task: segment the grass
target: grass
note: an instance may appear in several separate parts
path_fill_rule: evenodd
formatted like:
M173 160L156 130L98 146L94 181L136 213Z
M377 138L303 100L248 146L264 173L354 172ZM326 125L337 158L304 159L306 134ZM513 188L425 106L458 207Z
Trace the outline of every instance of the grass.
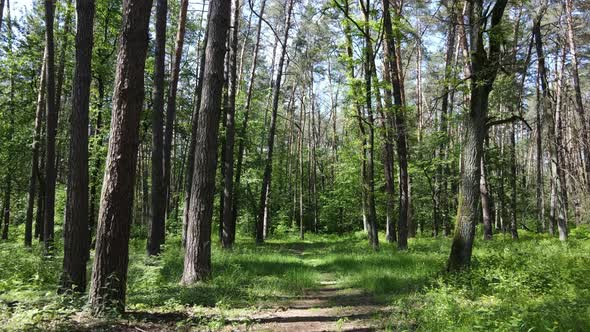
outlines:
M318 287L322 276L329 275L345 287L362 289L393 308L387 328L393 330L446 331L501 330L506 331L590 331L590 231L578 228L566 245L546 236L523 233L517 242L498 234L493 241L476 241L473 268L460 274L447 274L443 272L450 245L450 239L417 238L411 240L409 252L398 252L393 245L382 242L380 251L372 253L363 234L308 236L305 242L289 236L271 240L262 246L256 246L251 239L239 238L234 250L227 252L215 245L213 249L213 279L188 288L179 285L183 265L179 239L173 237L168 240L164 253L156 258L146 257L144 240L133 240L131 244L127 306L131 312L165 314L175 325L201 325L197 315L211 310L241 310L245 313L254 308L278 302L283 298L300 295L306 290ZM55 291L61 267L61 257L43 258L38 247L26 251L19 242L0 243L0 330L47 329L67 329L81 319L71 315L85 309L86 299L58 296ZM211 330L222 326L224 321L205 322Z

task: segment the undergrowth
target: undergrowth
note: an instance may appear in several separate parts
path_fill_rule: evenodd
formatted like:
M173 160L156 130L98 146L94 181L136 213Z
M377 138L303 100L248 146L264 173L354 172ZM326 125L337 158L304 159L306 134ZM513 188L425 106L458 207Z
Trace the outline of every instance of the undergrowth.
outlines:
M567 244L547 236L522 232L520 240L514 241L499 233L492 241L478 240L475 245L473 267L460 273L450 274L443 272L450 247L450 239L417 238L410 241L410 249L406 252L398 252L393 244L382 242L379 252L372 251L362 233L343 235L310 235L302 242L294 235L285 235L258 246L250 239L240 238L232 251L221 250L216 244L213 249L213 275L211 280L188 287L179 286L183 266L182 251L179 238L169 237L163 254L158 257L146 257L145 241L135 240L131 241L127 309L134 313L200 313L210 308L233 310L247 310L276 302L285 297L301 295L304 291L318 287L322 278L329 275L345 287L362 289L393 309L387 320L389 330L448 331L590 331L590 231L580 228L573 231ZM59 245L55 257L42 257L40 245L35 245L32 250L25 250L19 242L0 243L0 330L67 329L78 314L85 311L87 298L56 295L55 291L61 268L61 258ZM193 318L188 322L177 322L178 326L185 324L202 324ZM223 320L208 326L213 329L223 325Z

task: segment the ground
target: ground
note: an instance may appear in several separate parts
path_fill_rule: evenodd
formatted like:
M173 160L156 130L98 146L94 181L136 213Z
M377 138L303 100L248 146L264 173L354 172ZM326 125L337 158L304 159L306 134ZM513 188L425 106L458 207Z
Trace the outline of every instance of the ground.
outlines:
M156 258L146 257L144 240L132 241L128 285L127 313L98 319L90 317L86 310L87 299L58 296L55 291L61 265L61 257L41 258L39 247L27 252L19 242L0 243L0 330L157 331L179 330L184 331L360 331L373 330L436 331L511 330L536 331L590 331L590 234L585 228L573 231L570 242L563 244L553 238L526 233L516 242L501 233L492 241L477 240L473 268L460 274L446 274L444 270L451 240L421 237L411 240L408 252L398 252L393 244L382 243L379 252L373 252L363 234L308 236L304 242L294 236L275 236L259 247L249 238L240 238L231 252L215 247L213 253L213 278L188 288L178 283L182 272L182 253L178 238L170 237L163 254Z

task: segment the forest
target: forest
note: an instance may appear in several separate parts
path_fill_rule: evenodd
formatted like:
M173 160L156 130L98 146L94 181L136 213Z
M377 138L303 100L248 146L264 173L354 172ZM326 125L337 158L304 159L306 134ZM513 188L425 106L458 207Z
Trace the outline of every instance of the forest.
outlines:
M590 99L590 0L0 0L0 331L590 331Z

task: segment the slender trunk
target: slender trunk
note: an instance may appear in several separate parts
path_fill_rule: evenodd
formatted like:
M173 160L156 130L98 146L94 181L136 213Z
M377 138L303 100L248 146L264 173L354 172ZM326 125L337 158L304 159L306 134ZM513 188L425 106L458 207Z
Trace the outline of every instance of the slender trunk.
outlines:
M44 221L44 243L45 253L49 253L52 249L53 245L54 231L56 172L55 151L58 116L56 107L55 82L54 28L54 0L45 0L45 22L46 30L45 34L47 54L46 73L47 86L46 99L46 146L45 151L46 155L45 170L45 188Z
M214 198L220 112L224 79L223 73L227 34L230 25L231 7L231 0L219 0L209 4L208 38L204 70L201 102L196 137L196 144L199 148L194 151L194 166L186 236L186 247L183 274L181 284L188 285L209 278L211 274L211 228Z
M170 205L172 194L171 180L172 150L172 143L174 131L178 85L186 30L187 15L189 0L181 0L177 34L176 35L174 55L171 66L171 73L170 84L168 94L166 113L166 121L164 137L163 156L163 186L166 196L165 202L166 206L165 211L165 220L168 219L168 215L171 211Z
M37 179L39 175L39 156L41 141L42 120L45 109L45 86L46 82L45 77L46 55L44 51L43 62L40 73L39 84L37 99L37 108L35 118L35 125L33 142L32 147L32 159L31 172L29 182L29 186L26 218L25 223L25 246L31 247L33 234L33 217L35 200L37 185ZM38 230L34 230L37 237L38 235ZM37 209L41 209L39 205Z
M485 152L481 159L481 166L480 189L481 203L483 222L483 226L484 240L491 240L493 235L490 201L491 200L490 193L488 185Z
M223 202L222 221L222 244L224 248L231 248L235 240L235 236L236 226L232 217L233 206L234 182L233 183L235 132L235 118L236 104L237 86L239 83L237 80L237 60L240 4L240 0L233 0L233 14L232 18L229 54L228 101L226 108L225 128L226 126L225 146L223 160L224 165L223 194L222 198Z
M540 25L541 25L542 15L545 9L543 8L540 15L534 21L533 32L536 46L538 70L537 71L541 86L542 95L540 96L538 84L537 87L537 95L536 118L537 127L536 144L536 193L537 213L536 230L540 233L545 222L544 213L543 176L543 152L544 152L542 139L543 131L543 118L547 111L549 101L547 88L548 89L547 75L545 63Z
M71 124L71 135L68 184L66 214L64 229L64 248L63 271L60 288L61 291L73 290L77 292L84 292L86 285L86 266L89 258L90 242L88 219L88 180L88 138L91 68L93 41L93 27L95 7L93 0L77 0L76 67L74 76Z
M256 232L256 240L258 244L264 242L264 224L269 223L268 219L270 214L268 210L269 206L272 175L272 168L274 144L278 113L280 90L284 64L286 56L287 46L291 24L291 15L293 7L293 0L289 0L286 13L285 30L282 42L281 53L277 69L277 75L273 86L272 109L270 128L268 136L267 153L261 190L259 211L258 212Z
M239 209L239 202L241 180L244 154L245 151L246 137L251 109L251 104L253 95L254 85L256 74L257 63L260 47L262 27L264 13L266 5L266 0L262 0L260 9L258 14L259 18L257 26L257 35L252 57L251 65L244 108L244 117L238 136L238 150L235 174L234 194L232 208L232 224L236 225Z
M590 193L590 163L588 160L590 157L590 123L586 116L582 96L578 68L578 58L576 44L574 36L573 8L573 0L565 0L565 7L567 27L567 40L569 48L571 60L571 69L573 84L575 95L575 108L581 122L581 145L585 169L586 190Z
M144 80L145 64L148 42L148 27L152 0L124 0L122 9L123 15L121 34L119 40L116 75L114 84L113 105L110 136L98 222L94 263L90 293L90 307L93 314L98 315L114 310L120 312L124 311L126 291L130 228L132 216L135 176L139 141L139 123L144 100Z
M164 162L163 149L164 149L163 132L164 100L164 85L166 46L166 26L168 6L167 0L157 0L156 5L156 32L154 62L153 103L152 118L152 152L151 157L152 161L151 170L152 181L151 192L152 217L149 226L149 231L147 245L147 255L158 255L165 240L166 195L166 187L163 167Z
M303 105L303 97L301 102L300 121L301 125L300 128L300 132L298 146L298 154L299 188L299 223L300 239L304 240L305 229L304 224L304 208L303 195L304 179L303 174L304 170L303 161L303 144L305 132L305 128L306 116L305 109Z

